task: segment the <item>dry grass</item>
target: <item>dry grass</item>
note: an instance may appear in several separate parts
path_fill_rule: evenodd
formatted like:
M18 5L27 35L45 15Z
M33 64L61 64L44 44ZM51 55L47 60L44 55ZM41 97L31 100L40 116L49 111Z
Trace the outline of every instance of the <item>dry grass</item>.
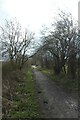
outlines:
M3 63L2 70L2 104L3 108L2 109L3 116L6 117L11 110L12 105L13 101L13 96L15 93L15 89L18 85L19 84L18 81L20 82L22 77L23 76L21 71L17 70L14 69L8 61L7 63Z

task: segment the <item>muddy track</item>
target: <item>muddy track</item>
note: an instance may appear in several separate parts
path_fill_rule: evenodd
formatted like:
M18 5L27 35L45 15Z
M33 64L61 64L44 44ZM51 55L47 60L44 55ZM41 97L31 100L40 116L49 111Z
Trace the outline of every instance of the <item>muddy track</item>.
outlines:
M76 99L72 97L68 94L65 92L51 80L49 80L49 78L45 75L35 69L33 71L34 76L34 80L36 80L37 91L38 95L38 100L40 105L41 113L41 118L78 118L78 101L77 97Z

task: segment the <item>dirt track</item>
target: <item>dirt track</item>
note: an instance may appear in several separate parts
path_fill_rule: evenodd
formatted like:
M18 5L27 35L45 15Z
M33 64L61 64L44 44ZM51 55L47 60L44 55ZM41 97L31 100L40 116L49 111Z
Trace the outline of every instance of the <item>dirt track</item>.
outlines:
M37 90L38 94L38 98L40 106L41 112L41 118L78 118L78 101L76 97L76 99L72 97L67 93L65 92L51 80L49 80L49 78L41 73L41 72L36 70L35 68L33 71L34 76L34 80L36 80Z

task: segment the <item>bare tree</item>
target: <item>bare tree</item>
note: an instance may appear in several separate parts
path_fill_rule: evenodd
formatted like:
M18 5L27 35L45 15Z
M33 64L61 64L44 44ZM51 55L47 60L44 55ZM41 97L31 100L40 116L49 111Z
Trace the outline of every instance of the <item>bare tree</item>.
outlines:
M28 60L28 57L27 52L29 48L30 50L29 46L30 48L31 43L34 38L34 33L30 32L29 30L25 30L25 31L23 34L20 24L16 21L10 21L10 22L6 20L6 24L5 27L0 27L1 29L1 33L2 31L1 38L0 36L2 43L2 56L8 56L10 61L11 61L11 63L14 61L19 65L20 69L21 69L24 63Z
M63 67L65 70L65 64L69 63L73 66L71 66L67 65L70 67L71 74L74 74L75 76L76 70L71 67L74 66L75 69L76 67L76 56L78 52L79 46L78 48L78 44L79 40L76 38L78 38L77 34L78 34L77 26L76 25L75 26L73 22L74 20L72 18L71 14L67 14L61 11L61 14L60 12L58 19L59 17L59 20L55 20L57 21L53 24L52 25L52 30L50 30L49 34L46 36L45 34L43 39L43 43L45 46L45 50L50 52L52 54L54 63L54 70L56 74L59 74ZM71 59L73 55L73 61ZM72 62L70 62L71 60ZM71 64L75 64L73 65Z

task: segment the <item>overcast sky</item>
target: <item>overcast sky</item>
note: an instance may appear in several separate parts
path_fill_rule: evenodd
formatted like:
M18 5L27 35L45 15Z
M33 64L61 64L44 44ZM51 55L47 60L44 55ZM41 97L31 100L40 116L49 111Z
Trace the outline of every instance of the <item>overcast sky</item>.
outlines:
M53 19L55 16L56 18L56 16L59 11L59 9L72 13L72 15L77 21L78 15L78 1L80 0L0 0L0 24L4 23L4 20L7 19L16 17L18 21L23 25L21 26L27 27L27 26L35 32L39 31L40 30L42 25L44 24L49 25Z

